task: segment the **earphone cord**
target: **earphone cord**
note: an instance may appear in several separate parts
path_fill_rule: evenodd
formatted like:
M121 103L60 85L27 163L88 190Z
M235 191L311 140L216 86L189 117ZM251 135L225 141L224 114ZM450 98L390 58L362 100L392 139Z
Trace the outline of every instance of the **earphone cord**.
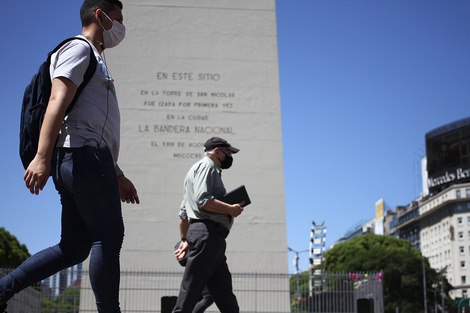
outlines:
M109 71L107 65L105 55L103 50L103 59L105 64L107 76L107 83L106 108L106 115L105 119L100 136L100 140L98 144L97 148L95 152L95 157L101 164L101 161L98 155L99 147L100 147L103 140L104 131L107 121L109 113L109 97L110 83L111 79Z
M104 130L106 125L109 113L109 93L111 86L111 79L109 70L107 66L106 57L104 51L103 52L103 58L106 70L107 78L107 84L106 107L106 117L104 122L103 125L100 137L100 141L98 147L101 146L103 139Z

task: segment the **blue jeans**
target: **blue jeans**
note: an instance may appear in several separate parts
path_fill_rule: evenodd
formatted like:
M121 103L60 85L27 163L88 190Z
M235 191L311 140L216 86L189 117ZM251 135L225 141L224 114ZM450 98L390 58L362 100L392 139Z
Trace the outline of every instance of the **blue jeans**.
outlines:
M120 312L119 303L119 292L120 270L119 257L124 234L124 227L122 217L118 183L116 176L113 160L109 149L86 146L80 148L55 148L52 163L52 175L55 186L59 193L62 206L61 231L61 239L59 244L41 251L32 256L12 272L0 280L0 300L5 303L15 294L25 288L48 277L61 270L82 262L87 258L91 251L89 267L89 274L92 287L95 295L98 312L115 313Z

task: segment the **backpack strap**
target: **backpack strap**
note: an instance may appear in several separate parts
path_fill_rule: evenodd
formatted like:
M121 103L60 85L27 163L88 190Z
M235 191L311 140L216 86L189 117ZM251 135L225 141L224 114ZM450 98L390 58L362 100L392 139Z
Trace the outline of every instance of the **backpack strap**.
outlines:
M82 38L78 37L72 37L64 40L58 45L49 53L47 58L48 64L50 64L51 56L55 53L65 44L70 41L75 40L81 40L85 42L89 45L90 49L90 61L87 69L84 75L84 79L82 83L78 87L75 95L72 101L69 105L66 111L65 115L67 115L72 109L79 96L85 87L91 79L96 71L97 61L93 51L93 49L88 41Z

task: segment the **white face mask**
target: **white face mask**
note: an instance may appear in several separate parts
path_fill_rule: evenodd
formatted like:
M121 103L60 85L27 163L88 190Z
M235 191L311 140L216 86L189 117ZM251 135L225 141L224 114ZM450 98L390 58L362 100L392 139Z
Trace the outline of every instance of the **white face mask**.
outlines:
M116 46L124 39L125 35L125 26L121 23L117 21L113 21L103 12L104 16L113 23L111 29L107 30L104 28L102 24L98 21L103 29L103 35L104 47L107 48L111 48Z

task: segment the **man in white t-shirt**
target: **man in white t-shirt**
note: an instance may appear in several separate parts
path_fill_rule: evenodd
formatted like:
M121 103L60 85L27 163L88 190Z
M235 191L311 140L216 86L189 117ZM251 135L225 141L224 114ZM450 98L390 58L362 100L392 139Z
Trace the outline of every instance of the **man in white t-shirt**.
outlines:
M70 41L52 56L50 70L52 81L52 90L40 135L38 151L24 174L25 183L30 192L37 195L44 188L50 174L60 195L62 207L61 239L59 244L39 252L28 259L15 270L0 280L0 313L5 310L7 301L21 290L61 270L84 261L90 254L90 280L95 295L98 312L120 312L119 301L119 283L120 275L119 256L124 234L124 228L121 210L121 201L129 203L139 203L137 192L131 181L126 178L117 163L120 139L120 116L113 81L101 56L104 49L114 47L124 38L125 28L123 24L122 3L118 0L85 0L80 11L82 30L81 37L87 39L91 45L97 61L95 74L83 90L71 111L66 115L66 110L82 81L90 60L90 45L80 40Z

